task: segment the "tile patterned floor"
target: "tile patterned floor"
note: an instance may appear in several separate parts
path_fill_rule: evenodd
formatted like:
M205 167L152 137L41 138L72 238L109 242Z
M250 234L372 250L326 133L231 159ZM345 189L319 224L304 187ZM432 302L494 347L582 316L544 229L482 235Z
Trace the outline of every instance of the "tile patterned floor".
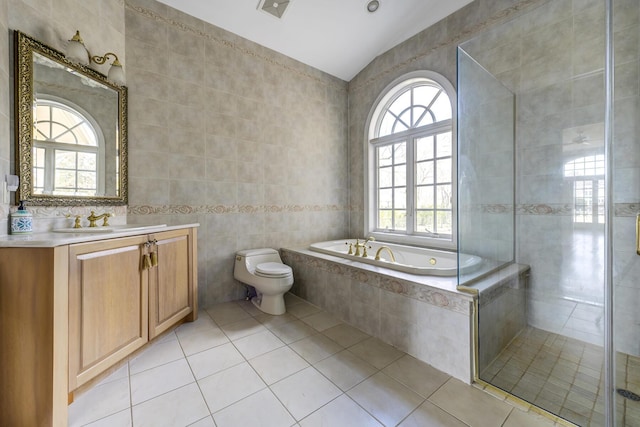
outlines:
M326 312L288 293L286 297L288 312L281 316L265 315L247 301L225 303L201 311L196 322L184 324L162 337L94 387L79 395L69 408L69 426L191 426L332 427L400 426L406 427L445 426L511 427L552 426L553 422L509 404L475 387L467 385L336 319Z
M598 427L604 425L603 369L604 363L604 354L601 347L575 339L531 327L527 327L479 377L483 380L579 425ZM617 387L621 387L640 394L640 358L618 353L616 361ZM617 398L617 413L619 425L640 427L640 402Z

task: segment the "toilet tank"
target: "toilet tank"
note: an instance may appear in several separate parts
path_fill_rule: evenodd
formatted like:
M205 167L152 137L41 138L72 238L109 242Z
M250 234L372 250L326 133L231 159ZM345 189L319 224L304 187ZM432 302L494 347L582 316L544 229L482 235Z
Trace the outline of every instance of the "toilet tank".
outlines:
M277 250L269 248L263 248L259 249L251 249L238 251L236 254L236 264L244 259L244 264L249 272L253 272L258 264L269 262L277 262L282 263L282 261Z

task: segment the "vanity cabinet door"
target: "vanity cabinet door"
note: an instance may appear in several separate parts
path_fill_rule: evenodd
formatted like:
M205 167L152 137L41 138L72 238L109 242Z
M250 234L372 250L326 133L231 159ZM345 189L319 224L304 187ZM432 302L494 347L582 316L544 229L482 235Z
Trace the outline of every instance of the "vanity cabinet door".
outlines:
M148 342L148 270L143 267L142 259L147 249L145 243L149 240L145 235L133 237L70 245L69 253L69 391L74 390Z
M152 234L149 238L151 243L149 250L154 261L149 271L149 339L154 338L187 316L188 321L195 320L196 306L196 283L195 260L197 256L196 251L196 229L182 229Z

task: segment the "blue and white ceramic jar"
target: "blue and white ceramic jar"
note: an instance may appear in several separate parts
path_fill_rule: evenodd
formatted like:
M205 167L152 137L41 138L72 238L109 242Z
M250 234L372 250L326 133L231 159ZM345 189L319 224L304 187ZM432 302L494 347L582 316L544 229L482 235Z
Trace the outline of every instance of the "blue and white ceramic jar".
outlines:
M24 201L20 201L20 204L17 211L11 214L10 216L11 234L28 234L32 233L33 229L33 220L32 215L24 206Z

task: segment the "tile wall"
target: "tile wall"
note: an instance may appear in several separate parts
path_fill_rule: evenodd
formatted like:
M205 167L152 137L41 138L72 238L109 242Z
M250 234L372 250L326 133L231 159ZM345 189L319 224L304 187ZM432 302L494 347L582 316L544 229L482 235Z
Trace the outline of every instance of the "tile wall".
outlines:
M127 75L130 94L129 127L129 146L130 222L199 222L199 299L202 306L244 297L244 288L233 280L233 261L236 250L260 247L305 246L312 242L346 237L347 231L348 158L346 139L347 83L152 0L128 0L126 4L126 45L128 54Z

